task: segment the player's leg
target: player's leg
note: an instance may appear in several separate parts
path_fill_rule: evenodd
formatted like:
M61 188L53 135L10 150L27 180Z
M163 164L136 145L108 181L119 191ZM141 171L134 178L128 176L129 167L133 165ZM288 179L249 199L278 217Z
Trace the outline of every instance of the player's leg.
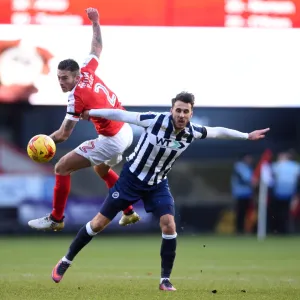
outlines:
M130 204L136 202L135 200L131 202L126 200L121 199L118 197L116 198L114 193L123 194L122 190L122 186L119 186L118 192L115 190L110 190L109 195L106 199L99 212L93 219L80 229L75 238L71 244L67 253L57 264L54 268L52 272L52 278L56 283L60 282L69 266L73 263L72 262L76 256L93 238L96 235L104 229L114 218L118 213Z
M176 290L170 281L170 277L175 259L176 254L177 238L176 227L174 217L175 213L174 200L171 194L169 189L167 180L160 183L158 187L152 191L149 192L143 200L146 212L152 212L160 221L160 225L162 233L162 240L160 253L161 259L161 277L159 287L160 290L172 291Z
M162 232L162 241L160 253L161 257L161 279L159 287L160 290L174 291L176 290L170 281L170 277L175 259L176 253L177 239L176 227L174 219L174 215L169 214L165 214L160 217L160 225Z
M94 170L104 181L109 189L113 187L119 179L119 175L115 172L112 170L110 166L104 163L101 164L96 166L94 166ZM127 222L124 222L124 219L121 225L124 223L134 223L138 221L139 221L139 217L137 213L134 212L133 207L131 204L130 206L126 208L123 212L125 216L129 216L127 218ZM124 224L124 226L127 225L129 224Z
M89 222L80 229L77 234L75 238L72 242L67 253L55 266L52 271L52 278L57 284L61 281L65 273L77 254L92 240L95 235L100 232L109 224L111 220L100 213L98 213L93 219L93 220Z
M31 227L40 230L51 230L58 231L63 229L64 225L63 221L65 208L68 197L70 192L71 182L71 178L70 174L75 171L83 168L90 167L91 163L89 159L77 153L73 150L61 158L55 166L55 183L53 195L53 209L50 215L40 218L28 221L28 225Z
M132 142L133 136L132 130L129 124L125 124L122 128L115 136L111 137L105 137L101 136L99 139L101 143L99 143L98 148L98 156L93 159L96 165L94 168L96 172L106 183L109 189L110 188L115 185L118 179L118 175L112 170L108 167L113 167L122 161L122 153L130 146ZM140 219L139 215L133 211L133 207L129 205L123 212L123 214L119 222L120 226L124 226L138 222Z

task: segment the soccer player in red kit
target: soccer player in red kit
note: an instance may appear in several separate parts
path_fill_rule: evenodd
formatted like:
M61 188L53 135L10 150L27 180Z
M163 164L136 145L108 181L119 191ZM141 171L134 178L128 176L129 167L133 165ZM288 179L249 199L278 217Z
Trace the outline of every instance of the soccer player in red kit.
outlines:
M83 142L81 145L61 158L55 166L55 172L56 178L54 190L53 207L51 214L28 222L29 227L41 230L51 230L58 231L63 229L64 225L64 212L68 196L70 191L71 179L70 174L75 171L84 168L92 166L98 175L105 181L108 188L112 188L118 179L118 175L110 168L122 161L122 153L131 145L133 138L132 128L126 123L96 117L91 119L99 136L96 139ZM88 56L81 69L76 61L69 59L60 62L58 66L58 79L63 92L70 92L68 97L67 114L60 128L50 135L56 144L68 139L80 118L81 113L86 110L101 108L106 108L123 109L116 96L95 73L102 48L102 40L99 22L99 15L97 9L93 8L89 8L85 10L92 23L93 35L90 55ZM119 224L124 226L139 221L139 217L137 213L133 211L133 207L129 206L124 212Z

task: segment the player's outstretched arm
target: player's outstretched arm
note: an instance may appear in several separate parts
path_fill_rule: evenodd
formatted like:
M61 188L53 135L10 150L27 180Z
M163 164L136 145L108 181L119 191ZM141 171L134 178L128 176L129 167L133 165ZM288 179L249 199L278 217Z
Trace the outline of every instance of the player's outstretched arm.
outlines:
M90 117L99 117L104 118L110 120L119 121L140 126L145 128L151 125L157 115L155 114L157 113L149 113L151 112L146 113L132 112L126 111L119 109L92 109L90 110L84 111L81 115L81 119L85 120L89 120Z
M50 136L56 144L59 143L63 142L68 139L72 132L74 128L77 123L77 121L73 121L65 118L61 126L57 131L53 132Z
M205 126L205 127L207 131L207 138L226 139L242 139L247 140L245 139L252 140L259 140L264 138L266 133L271 129L269 128L258 130L256 130L250 133L245 133L235 130L222 127L209 127Z
M254 132L249 133L249 135L248 139L251 140L259 140L265 138L265 134L270 130L270 128L266 128L264 129L258 130L252 131Z
M137 122L139 114L138 112L131 112L119 109L90 109L92 110L87 110L82 113L81 115L81 119L85 120L89 120L91 116L92 117L99 117L104 118L110 120L119 121L128 123L138 125Z
M102 38L100 26L99 21L99 14L97 9L93 8L87 8L86 11L88 17L92 23L93 32L93 36L91 46L91 50L90 54L92 54L98 57L99 59L102 49L103 45L102 42Z

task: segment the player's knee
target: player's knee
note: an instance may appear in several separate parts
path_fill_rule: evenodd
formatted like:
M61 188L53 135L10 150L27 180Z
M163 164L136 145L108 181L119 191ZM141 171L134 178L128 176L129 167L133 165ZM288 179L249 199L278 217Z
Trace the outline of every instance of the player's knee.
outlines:
M101 178L105 177L108 173L110 169L110 166L107 165L103 163L102 164L94 166L94 170Z
M62 167L60 161L59 162L55 164L54 171L56 175L63 175L61 174L62 170Z
M68 175L64 173L66 173L63 166L63 162L62 164L60 160L58 163L57 162L54 168L54 171L56 175Z
M110 222L111 221L100 213L98 213L93 219L91 222L91 227L94 232L97 233L103 230Z
M63 175L61 176L69 175L71 173L66 167L66 161L65 157L62 157L56 164L54 168L54 171L56 175Z
M170 235L172 235L176 233L176 226L174 218L174 216L170 215L165 215L160 218L160 226L163 234Z

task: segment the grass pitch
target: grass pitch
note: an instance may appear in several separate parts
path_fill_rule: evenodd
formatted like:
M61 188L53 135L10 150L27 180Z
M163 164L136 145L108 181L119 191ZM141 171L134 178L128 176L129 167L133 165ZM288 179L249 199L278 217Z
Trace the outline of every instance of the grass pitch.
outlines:
M177 256L172 276L171 281L178 290L174 292L159 291L158 286L160 275L160 236L149 236L107 237L100 234L79 254L73 265L67 272L61 283L55 284L50 277L52 268L65 253L73 237L68 236L57 238L50 236L0 238L0 300L18 299L24 300L83 299L87 300L98 299L112 300L141 299L183 299L228 299L233 300L240 299L270 299L275 300L294 299L300 299L300 238L269 238L263 242L257 242L255 238L239 237L179 236L178 241Z

